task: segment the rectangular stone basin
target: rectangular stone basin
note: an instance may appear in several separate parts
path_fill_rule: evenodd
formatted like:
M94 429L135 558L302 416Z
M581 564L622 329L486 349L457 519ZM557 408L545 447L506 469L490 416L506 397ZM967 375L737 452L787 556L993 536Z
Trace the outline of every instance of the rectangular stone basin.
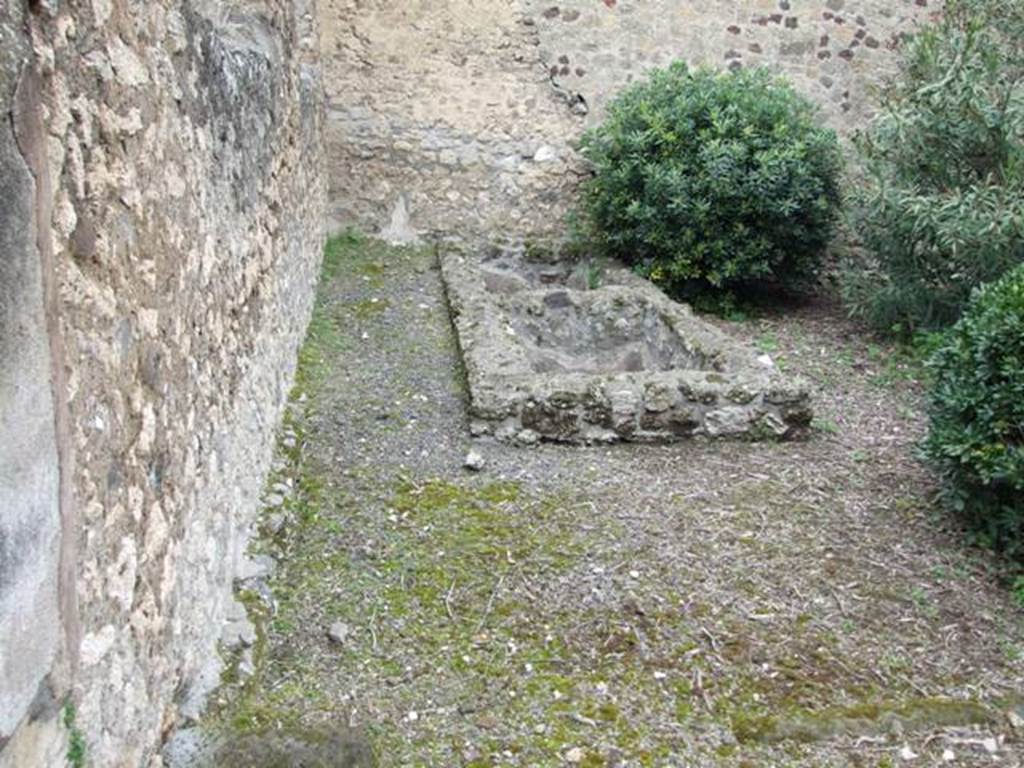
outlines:
M596 270L581 264L536 262L510 252L480 257L451 252L441 255L442 272L467 373L470 395L471 429L476 436L488 435L529 444L544 440L578 443L629 441L670 441L695 436L773 439L793 437L810 423L812 416L806 382L782 374L768 358L694 315L688 307L672 301L650 283L613 263Z

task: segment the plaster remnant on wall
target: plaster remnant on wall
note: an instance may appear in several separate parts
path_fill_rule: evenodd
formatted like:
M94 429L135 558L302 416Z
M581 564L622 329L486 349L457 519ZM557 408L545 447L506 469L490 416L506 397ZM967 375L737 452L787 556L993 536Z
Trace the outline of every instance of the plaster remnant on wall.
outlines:
M23 3L0 5L0 184L6 204L0 213L0 279L0 496L4 578L0 579L0 766L54 765L65 730L58 715L65 698L73 700L91 764L120 768L158 761L159 741L180 719L185 698L198 709L217 676L210 668L271 455L273 436L292 380L298 346L308 321L322 251L325 186L321 157L323 94L316 60L316 10L309 0L155 0L142 6L95 0L87 4L51 3L11 16ZM17 151L10 128L14 77L23 70L33 76L31 171ZM70 611L56 601L63 565L79 608ZM58 504L58 466L67 467L68 504ZM67 402L66 429L56 428L54 400ZM61 509L77 509L81 521L60 520ZM71 680L63 672L78 654L82 662ZM77 548L63 558L57 540ZM23 568L7 548L33 561ZM81 640L67 628L81 619Z
M60 494L50 357L41 261L36 242L36 185L16 135L13 116L29 53L28 43L13 30L25 21L16 7L0 11L0 138L0 318L0 548L0 695L0 743L11 737L27 713L50 672L60 647L59 565L60 551Z
M404 245L417 243L419 239L417 234L411 225L408 207L408 197L404 194L399 194L396 198L389 223L381 232L381 239L393 245Z

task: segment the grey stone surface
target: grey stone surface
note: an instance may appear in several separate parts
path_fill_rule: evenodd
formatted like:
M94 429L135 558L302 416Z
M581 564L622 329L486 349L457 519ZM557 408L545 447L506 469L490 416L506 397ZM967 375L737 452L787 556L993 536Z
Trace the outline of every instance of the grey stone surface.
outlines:
M46 768L64 766L68 747L67 732L60 724L56 712L51 715L36 718L30 714L9 740L5 742L0 753L0 768Z
M36 242L38 229L35 208L36 185L20 149L11 117L18 87L30 46L16 31L23 22L19 4L0 4L0 117L0 208L0 743L13 733L43 684L60 646L58 587L60 525L59 482L49 341L44 304L42 265Z
M237 582L241 583L258 580L263 580L269 577L273 573L276 564L273 558L267 555L255 555L257 556L244 558L240 563L235 577Z
M188 766L200 766L206 764L211 760L219 742L212 736L199 727L179 728L169 739L162 749L162 759L166 765L184 768Z
M229 651L236 650L243 647L250 647L255 643L257 638L255 626L249 619L244 606L236 600L232 600L229 604L227 614L227 621L222 629L221 642L224 648Z
M807 382L784 375L769 361L669 299L655 287L619 266L536 262L511 252L496 252L478 259L453 251L442 255L442 271L468 376L473 435L490 434L527 445L546 440L580 443L628 441L668 441L697 436L713 437L780 438L793 436L810 423L812 416Z

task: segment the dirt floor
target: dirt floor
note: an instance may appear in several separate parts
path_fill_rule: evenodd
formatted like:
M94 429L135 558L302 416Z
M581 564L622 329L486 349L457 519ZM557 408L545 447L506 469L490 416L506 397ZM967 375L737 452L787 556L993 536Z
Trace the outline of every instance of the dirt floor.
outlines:
M477 443L487 466L475 474L462 466L472 442L466 427L463 379L433 252L393 248L350 235L332 242L295 396L255 550L278 563L265 582L251 582L242 595L259 627L252 670L232 669L205 725L251 757L220 757L219 764L270 765L282 738L332 756L303 765L456 766L769 766L1024 765L1024 612L993 574L992 556L972 549L930 501L931 481L914 454L924 426L917 369L896 351L856 330L833 305L811 305L720 325L814 382L817 419L808 440L788 443L688 442L667 446L535 447Z

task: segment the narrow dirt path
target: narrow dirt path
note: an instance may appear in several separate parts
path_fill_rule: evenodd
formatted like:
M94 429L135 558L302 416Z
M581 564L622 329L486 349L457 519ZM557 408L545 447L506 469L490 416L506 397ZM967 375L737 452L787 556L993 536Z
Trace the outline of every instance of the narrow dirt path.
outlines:
M923 424L916 387L892 350L871 346L827 308L813 307L725 327L747 337L817 384L818 425L809 441L784 444L707 443L579 448L544 445L530 449L483 443L486 468L475 475L461 466L471 444L465 424L463 383L434 257L426 250L396 249L350 237L332 243L289 425L285 431L257 551L276 559L274 574L242 595L261 621L252 676L231 672L209 726L243 734L353 732L362 746L326 765L365 764L371 751L379 766L752 766L1021 765L1024 679L1024 619L1006 591L986 570L986 557L965 548L928 503L929 480L912 455Z

